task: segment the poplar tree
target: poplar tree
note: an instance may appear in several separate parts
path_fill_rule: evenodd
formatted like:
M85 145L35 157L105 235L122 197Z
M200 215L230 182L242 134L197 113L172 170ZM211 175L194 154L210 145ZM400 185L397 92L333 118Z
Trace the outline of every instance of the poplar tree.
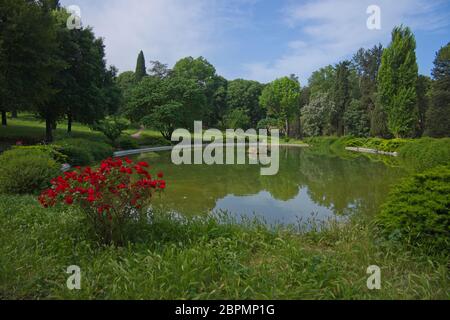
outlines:
M418 122L417 95L418 68L415 51L416 47L416 42L414 36L409 28L401 26L394 28L392 35L392 43L383 51L382 61L378 76L379 90L379 96L382 109L385 110L387 117L387 126L390 132L397 138L410 137L414 135L417 122Z

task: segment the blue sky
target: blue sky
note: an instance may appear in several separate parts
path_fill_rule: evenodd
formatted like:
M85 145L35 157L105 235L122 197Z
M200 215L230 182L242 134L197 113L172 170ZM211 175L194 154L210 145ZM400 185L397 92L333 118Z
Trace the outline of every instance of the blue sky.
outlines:
M121 72L134 69L138 52L143 49L147 60L158 60L171 66L179 59L186 56L203 56L216 66L218 73L229 79L242 78L268 82L278 77L296 73L304 85L312 72L326 65L336 63L343 59L351 58L359 47L370 47L381 42L384 46L389 43L391 30L396 25L404 24L411 27L417 38L417 51L420 73L429 75L436 51L450 41L450 0L234 0L61 0L62 5L78 5L81 10L83 24L92 26L97 36L105 38L108 63L117 66ZM378 5L381 10L381 30L368 30L366 22L369 17L366 11L369 5Z

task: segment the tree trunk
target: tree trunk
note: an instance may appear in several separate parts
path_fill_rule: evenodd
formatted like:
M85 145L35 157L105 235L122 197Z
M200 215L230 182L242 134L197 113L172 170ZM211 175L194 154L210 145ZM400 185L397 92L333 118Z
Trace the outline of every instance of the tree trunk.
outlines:
M68 115L68 123L67 132L70 134L72 131L72 127L73 117L71 112L69 112Z
M17 119L18 118L18 114L17 110L13 110L12 113L12 117L13 119Z
M1 111L2 122L2 126L7 126L7 116L6 111L1 110L3 111Z
M54 122L51 120L50 119L46 119L46 142L48 143L52 143L53 141L53 128Z
M286 119L286 134L285 132L286 137L289 137L289 119Z

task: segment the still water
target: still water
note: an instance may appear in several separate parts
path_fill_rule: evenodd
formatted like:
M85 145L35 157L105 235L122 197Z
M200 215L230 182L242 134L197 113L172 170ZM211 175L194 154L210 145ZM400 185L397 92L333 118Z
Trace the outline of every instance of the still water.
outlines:
M277 176L261 176L259 165L185 165L177 166L172 164L169 152L143 154L135 158L150 162L154 172L163 171L167 182L167 189L161 196L154 199L154 205L184 215L205 215L225 211L239 219L243 217L257 217L271 224L288 224L311 221L320 222L335 218L344 218L354 214L375 214L391 188L404 174L401 169L386 165L381 161L373 161L362 155L350 154L344 158L329 154L318 154L307 148L292 147L280 149L280 170Z

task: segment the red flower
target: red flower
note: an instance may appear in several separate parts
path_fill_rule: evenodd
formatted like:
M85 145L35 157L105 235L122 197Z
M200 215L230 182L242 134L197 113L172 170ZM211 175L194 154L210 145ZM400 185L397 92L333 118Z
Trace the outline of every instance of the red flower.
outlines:
M159 177L157 178L161 178L160 179L164 177L164 174L161 172L159 172L157 176Z
M69 205L72 205L74 201L73 197L69 196L66 196L65 199L65 203Z
M128 186L123 183L122 183L118 185L117 188L118 189L120 190L128 188L126 187Z
M146 162L139 162L138 165L142 167L148 168L149 166L150 165Z

